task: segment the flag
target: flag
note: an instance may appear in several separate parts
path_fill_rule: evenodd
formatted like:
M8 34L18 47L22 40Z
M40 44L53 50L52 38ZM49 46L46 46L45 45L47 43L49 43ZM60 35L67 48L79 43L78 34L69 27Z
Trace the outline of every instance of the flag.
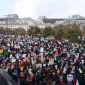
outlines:
M24 46L24 44L22 42L18 43L22 46Z
M59 42L59 39L56 40Z
M64 50L63 46L62 49L63 50Z
M53 42L51 42L51 45L53 45Z
M41 73L41 68L39 64L39 73Z
M75 42L74 45L75 47Z
M28 34L29 33L25 34L28 35Z
M8 44L9 43L6 39L6 43Z
M39 66L39 70L41 70L40 64Z
M68 59L70 58L66 56L67 61Z
M76 85L79 85L78 79L77 78Z
M57 55L54 55L54 62L56 59Z
M82 56L85 57L85 55L84 50Z
M25 36L25 40L27 40L26 35Z
M29 39L30 38L29 35L27 35L25 36Z
M66 70L68 66L68 65L67 63L65 66Z
M59 56L58 55L58 51L56 49L55 55Z
M39 50L38 46L37 48L36 46L35 49Z
M73 51L75 51L76 47L75 45L73 48Z
M43 42L46 44L46 41Z
M33 40L37 42L37 40L35 39Z
M55 45L57 45L55 41L54 44Z
M70 66L67 66L67 68L70 68Z
M83 47L81 44L81 49L82 51Z
M35 39L34 35L33 38L34 39Z
M57 56L58 58L58 51L56 50L54 57L54 62L56 59Z

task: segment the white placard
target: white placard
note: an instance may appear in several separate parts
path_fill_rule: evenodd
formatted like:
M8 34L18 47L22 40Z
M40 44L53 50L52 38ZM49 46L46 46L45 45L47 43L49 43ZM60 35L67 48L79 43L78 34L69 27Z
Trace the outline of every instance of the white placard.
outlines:
M22 54L22 57L26 57L26 54Z
M67 75L67 80L68 82L73 80L73 75L69 74L71 75Z

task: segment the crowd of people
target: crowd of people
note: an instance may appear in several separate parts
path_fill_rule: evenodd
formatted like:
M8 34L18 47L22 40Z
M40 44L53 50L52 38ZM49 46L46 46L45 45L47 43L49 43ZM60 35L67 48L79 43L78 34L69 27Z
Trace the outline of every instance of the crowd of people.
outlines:
M52 40L48 40L48 39L43 37L41 38L35 38L33 35L33 38L29 38L31 37L27 34L25 36L13 35L8 35L0 34L0 67L6 71L19 85L79 85L85 85L85 56L84 51L85 53L85 47L83 43L80 44L76 43L71 43L67 41L63 40L61 41L58 39Z

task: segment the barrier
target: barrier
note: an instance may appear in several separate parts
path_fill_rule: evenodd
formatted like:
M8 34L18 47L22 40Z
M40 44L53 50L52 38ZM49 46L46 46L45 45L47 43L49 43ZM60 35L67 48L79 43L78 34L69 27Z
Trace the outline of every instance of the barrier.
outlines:
M19 84L15 81L13 79L9 74L2 69L0 67L0 73L6 81L7 81L8 85L17 85Z

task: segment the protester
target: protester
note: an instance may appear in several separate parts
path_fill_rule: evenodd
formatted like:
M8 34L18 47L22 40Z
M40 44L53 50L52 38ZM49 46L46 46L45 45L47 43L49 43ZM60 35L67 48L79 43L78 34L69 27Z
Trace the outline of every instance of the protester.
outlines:
M0 64L1 68L5 70L19 85L74 85L79 82L79 85L84 85L85 83L85 46L82 44L75 43L71 43L65 40L60 41L59 39L55 40L49 40L45 38L43 40L38 38L33 37L33 40L27 33L24 38L24 36L10 35L6 35L0 34L0 60L1 58Z

